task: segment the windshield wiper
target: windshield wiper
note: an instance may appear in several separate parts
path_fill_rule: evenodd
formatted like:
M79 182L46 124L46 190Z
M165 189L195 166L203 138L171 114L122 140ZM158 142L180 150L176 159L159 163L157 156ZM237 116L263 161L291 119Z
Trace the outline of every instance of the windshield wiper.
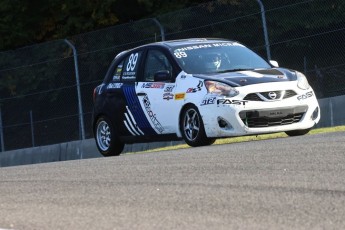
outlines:
M239 68L235 69L231 69L225 70L217 71L217 73L224 73L231 72L240 71L255 70L252 68Z

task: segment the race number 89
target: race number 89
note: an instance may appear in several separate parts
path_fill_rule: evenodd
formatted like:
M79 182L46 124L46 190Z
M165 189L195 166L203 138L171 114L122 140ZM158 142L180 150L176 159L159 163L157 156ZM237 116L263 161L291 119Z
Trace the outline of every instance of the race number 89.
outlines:
M173 54L177 57L175 58L180 58L187 57L187 54L184 52L176 52Z
M131 54L129 58L128 63L126 67L126 70L129 71L134 71L135 68L137 63L138 57L138 53L134 53L136 54Z

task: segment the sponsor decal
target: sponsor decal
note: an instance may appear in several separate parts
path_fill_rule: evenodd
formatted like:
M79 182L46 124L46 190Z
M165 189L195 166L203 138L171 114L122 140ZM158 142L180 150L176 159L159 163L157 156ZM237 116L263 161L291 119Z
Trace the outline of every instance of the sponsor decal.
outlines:
M222 47L227 46L238 46L245 47L241 44L236 42L227 42L223 43L217 43L211 44L215 47L219 47L224 46Z
M164 93L163 95L163 99L166 100L170 100L174 98L174 94L170 93Z
M126 108L127 112L124 114L126 119L126 120L123 121L128 131L134 136L140 135L144 135L144 134L140 128L138 127L137 122L136 122L132 113L128 107L127 105Z
M157 82L158 83L154 82L149 82L151 83L143 83L142 88L150 88L163 89L165 85L165 83Z
M239 100L233 100L225 98L226 99L218 99L217 101L217 105L221 104L225 105L230 104L237 105L241 105L245 106L245 104L249 101Z
M116 75L113 76L113 81L117 81L120 80L120 76Z
M236 42L218 42L220 43L204 44L196 45L183 47L179 48L175 50L174 49L174 54L176 58L180 58L187 57L187 53L185 51L201 49L208 48L216 47L233 46L242 46L243 48L243 45Z
M308 92L304 94L297 97L298 100L304 100L308 98L313 96L313 92L311 91L309 92Z
M108 83L107 89L118 89L122 87L123 83L110 83L109 85Z
M175 86L176 85L170 85L166 86L166 88L164 90L164 92L172 92Z
M165 130L164 129L160 123L157 119L156 116L151 109L150 104L151 106L149 99L147 95L146 94L143 98L143 103L145 107L147 113L150 119L158 132L161 133Z
M196 88L188 88L186 92L187 93L194 93L198 91L201 91L201 87L203 86L203 81L199 81L199 83Z
M136 72L124 72L124 75L122 77L123 80L127 80L134 79L136 78L135 73Z
M179 93L175 94L175 100L183 100L185 97L185 93Z
M206 98L202 101L201 106L205 105L214 104L216 101L216 97L209 97L211 98Z

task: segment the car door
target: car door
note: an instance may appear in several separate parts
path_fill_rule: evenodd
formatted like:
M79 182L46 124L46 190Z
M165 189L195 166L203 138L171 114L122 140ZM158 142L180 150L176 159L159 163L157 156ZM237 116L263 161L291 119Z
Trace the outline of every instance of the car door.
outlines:
M116 129L119 133L121 137L132 137L157 134L151 127L146 118L136 94L135 89L137 78L140 73L140 67L144 50L135 50L124 56L113 68L109 81L106 85L106 102L107 112L116 126Z
M174 80L173 72L173 67L167 55L160 50L151 48L147 52L143 65L143 69L142 80L138 82L136 89L137 95L142 108L144 111L146 117L157 134L167 134L176 133L176 125L178 122L178 114L179 110L175 109L176 105L174 98L174 95L176 86ZM154 74L158 72L170 73L170 79L163 81L155 81Z

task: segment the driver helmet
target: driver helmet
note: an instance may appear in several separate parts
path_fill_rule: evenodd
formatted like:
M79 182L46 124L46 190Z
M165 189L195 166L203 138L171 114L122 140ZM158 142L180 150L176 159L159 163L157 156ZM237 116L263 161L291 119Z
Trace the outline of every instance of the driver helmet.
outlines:
M217 53L212 53L214 54L209 54L207 58L207 62L206 64L207 68L217 70L220 68L221 62L221 55Z

